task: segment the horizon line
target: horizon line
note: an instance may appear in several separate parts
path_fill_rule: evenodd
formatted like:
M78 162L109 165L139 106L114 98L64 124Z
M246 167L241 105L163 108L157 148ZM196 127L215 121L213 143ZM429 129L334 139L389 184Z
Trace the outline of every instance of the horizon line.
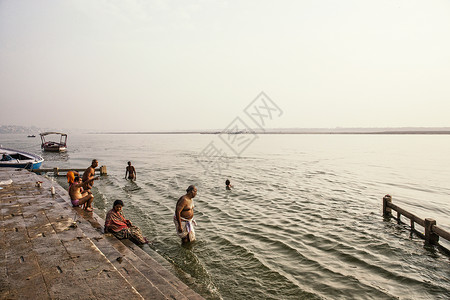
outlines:
M213 129L201 130L170 130L166 131L162 130L150 131L113 131L91 132L89 134L221 134L225 133L232 134L450 134L450 127L337 127L335 128L292 128L248 129L237 131L229 131Z

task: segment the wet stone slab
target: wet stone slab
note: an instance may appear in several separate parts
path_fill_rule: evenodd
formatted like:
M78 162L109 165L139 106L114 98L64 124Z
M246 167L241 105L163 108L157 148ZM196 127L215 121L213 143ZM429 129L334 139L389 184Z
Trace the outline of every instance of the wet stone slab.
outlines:
M204 299L168 270L167 262L154 251L150 251L150 256L139 247L126 240L120 241L110 234L104 234L103 229L104 221L94 213L89 213L79 208L72 208L67 192L60 185L55 185L56 195L50 194L51 180L24 170L0 170L0 181L12 179L13 183L5 186L0 191L0 299ZM35 181L44 181L41 188L35 186Z
M74 222L74 211L55 200L47 189L35 187L36 175L24 171L6 170L0 170L0 181L12 179L14 183L4 186L0 191L1 237L0 248L1 252L0 299L117 299L117 292L111 287L121 287L121 298L132 299L142 299L141 295L132 287L106 258L84 234L80 229L70 227Z

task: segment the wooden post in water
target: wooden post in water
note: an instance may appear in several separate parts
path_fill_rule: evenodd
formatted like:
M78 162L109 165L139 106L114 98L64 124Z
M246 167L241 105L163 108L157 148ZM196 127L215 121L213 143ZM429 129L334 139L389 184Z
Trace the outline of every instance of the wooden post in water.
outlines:
M383 216L388 217L388 216L392 216L391 212L391 208L389 206L388 208L388 203L392 203L392 197L388 194L383 197Z
M106 166L101 166L100 169L100 175L107 175L107 170Z
M425 243L428 244L437 244L439 240L439 235L438 235L432 231L433 224L434 225L436 225L436 221L435 220L430 218L427 218L424 220L425 222L424 226L425 230Z

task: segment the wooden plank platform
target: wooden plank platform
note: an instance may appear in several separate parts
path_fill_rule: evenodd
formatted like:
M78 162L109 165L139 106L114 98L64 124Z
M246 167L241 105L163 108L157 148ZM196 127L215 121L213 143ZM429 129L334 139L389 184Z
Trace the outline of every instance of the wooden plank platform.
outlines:
M46 168L34 169L30 169L27 171L33 172L38 174L47 173L53 173L53 176L66 176L66 174L70 171L77 171L80 175L81 176L87 168L60 168L56 167L54 168L50 168L44 169ZM97 172L101 175L107 175L107 168L106 166L102 166L100 167L95 169L95 172Z
M104 221L95 214L71 206L67 191L56 184L56 195L52 196L50 191L51 181L28 171L6 168L0 170L0 182L12 179L12 184L0 185L0 196L0 299L169 299L204 299L171 273L153 257L156 253L149 255L139 247L126 240L121 241L109 234L102 233ZM35 186L35 181L43 181L41 189Z

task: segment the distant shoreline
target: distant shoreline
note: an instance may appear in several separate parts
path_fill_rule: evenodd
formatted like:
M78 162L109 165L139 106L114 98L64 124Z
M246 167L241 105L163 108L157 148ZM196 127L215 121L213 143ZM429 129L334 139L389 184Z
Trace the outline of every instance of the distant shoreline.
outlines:
M151 131L115 131L111 130L107 131L95 131L83 129L64 129L63 132L71 133L94 134L157 134L161 135L166 134L222 134L226 133L233 134L351 134L355 134L400 135L450 135L450 127L410 127L404 126L402 127L345 127L323 128L312 127L308 128L250 128L236 129L225 132L227 129L202 129L180 130L173 130L163 131L159 130ZM52 131L56 131L33 126L29 127L12 125L0 125L0 134L21 134L28 135L33 134L37 135L39 132Z
M421 131L422 130L414 131L400 131L366 131L368 132L360 131L285 131L265 131L243 132L239 132L237 133L233 132L230 134L274 134L278 135L293 134L300 134L311 135L318 134L325 135L323 134L336 135L348 135L352 134L365 135L450 135L450 130L446 131L431 131L427 130ZM157 135L166 134L174 135L181 134L213 134L211 135L227 133L216 131L212 132L206 131L178 131L162 132L156 131L154 132L104 132L90 133L93 134L153 134Z

